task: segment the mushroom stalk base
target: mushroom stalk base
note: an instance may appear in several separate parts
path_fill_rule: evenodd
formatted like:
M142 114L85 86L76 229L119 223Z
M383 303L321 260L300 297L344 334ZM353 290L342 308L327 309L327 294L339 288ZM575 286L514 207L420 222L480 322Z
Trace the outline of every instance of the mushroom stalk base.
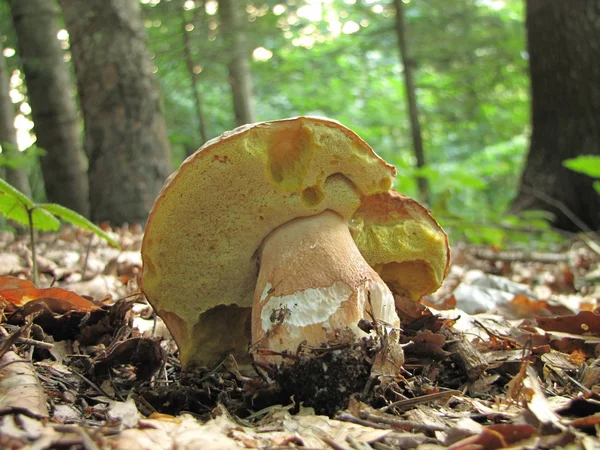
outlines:
M288 352L294 354L302 344L311 347L330 346L355 342L370 335L358 326L362 318L372 323L375 319L379 325L396 328L400 325L395 311L394 298L388 287L362 257L350 233L346 220L334 212L326 211L315 216L295 219L277 228L264 241L260 249L260 269L254 296L252 319L252 338L255 360L276 363L286 360L273 353Z

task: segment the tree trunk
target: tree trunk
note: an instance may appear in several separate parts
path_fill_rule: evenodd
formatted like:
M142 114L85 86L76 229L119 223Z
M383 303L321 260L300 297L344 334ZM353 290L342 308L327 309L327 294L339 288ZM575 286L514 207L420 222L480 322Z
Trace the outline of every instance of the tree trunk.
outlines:
M240 5L245 5L246 2L239 2L239 0L219 0L219 12L221 20L221 34L226 41L226 50L229 56L228 66L229 72L229 81L232 92L235 115L236 125L256 122L253 97L252 76L248 51L246 47L245 29L240 16Z
M85 126L85 147L89 158L90 198L92 219L96 221L109 221L116 226L125 223L145 223L150 209L166 178L171 170L169 145L167 139L162 105L147 46L147 39L138 0L60 0L70 40Z
M69 72L64 60L64 52L57 37L58 26L58 13L54 0L9 0L13 22L18 39L19 52L23 67L37 140L37 146L42 148L48 153L40 158L47 199L72 209L87 216L89 212L88 191L85 156L82 150L75 103L72 94L72 86Z
M189 35L190 31L185 28L189 23L186 18L184 6L185 0L181 0L183 1L178 5L181 19L181 31L183 39L184 55L185 53L186 65L190 78L191 87L194 98L196 113L200 135L203 143L208 141L208 135L206 127L206 122L203 110L203 106L202 95L200 90L199 75L196 71L191 48L191 40Z
M413 76L413 61L410 56L407 38L404 10L404 5L402 0L394 0L396 11L396 31L400 55L400 59L403 66L404 80L406 94L408 104L413 148L418 169L425 167L425 161L416 95L416 91ZM419 176L417 179L420 195L420 201L426 204L430 204L430 196L428 182L425 177Z
M15 116L14 106L9 95L10 89L10 74L8 73L4 57L1 53L3 48L0 45L0 143L4 155L9 158L18 152L16 133L14 126ZM29 197L31 197L31 192L27 174L27 168L13 168L8 166L4 168L6 181Z
M592 178L570 171L562 166L563 160L585 154L600 156L600 2L591 0L570 1L558 0L527 0L527 29L530 66L532 105L532 134L526 166L522 177L520 191L513 205L513 210L538 209L550 211L556 215L555 226L570 230L580 230L581 224L576 226L577 218L593 230L600 230L600 196L594 191Z

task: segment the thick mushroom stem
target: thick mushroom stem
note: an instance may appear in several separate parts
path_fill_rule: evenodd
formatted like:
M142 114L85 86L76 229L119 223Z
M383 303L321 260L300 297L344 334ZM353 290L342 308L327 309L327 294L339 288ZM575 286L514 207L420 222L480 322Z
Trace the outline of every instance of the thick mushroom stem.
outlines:
M260 269L254 296L252 316L252 338L255 361L278 363L283 359L273 353L288 351L293 354L304 341L308 347L353 343L368 335L359 325L361 318L371 322L375 320L384 327L399 328L399 320L395 310L393 295L387 286L363 258L354 242L345 219L330 210L314 216L295 219L275 229L264 241L260 249Z

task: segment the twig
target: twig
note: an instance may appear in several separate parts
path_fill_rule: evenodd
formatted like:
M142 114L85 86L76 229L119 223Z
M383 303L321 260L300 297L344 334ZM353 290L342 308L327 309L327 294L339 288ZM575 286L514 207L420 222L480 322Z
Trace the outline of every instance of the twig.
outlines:
M334 417L336 419L342 421L348 422L364 426L366 426L378 429L391 429L391 427L379 424L358 418L348 413L342 413Z
M13 360L0 364L0 370L4 369L7 366L14 363L31 363L33 362L31 360L23 359L20 360Z
M361 419L368 420L377 423L387 424L393 427L407 431L414 430L435 432L436 431L443 431L447 428L437 425L429 424L403 420L390 417L379 416L365 411L361 411L360 414Z
M403 408L416 405L449 397L456 395L462 395L463 391L453 390L431 394L425 395L405 400L400 400L392 403L380 409L381 412L386 412L393 408Z
M35 241L35 233L33 219L33 209L26 208L28 217L29 225L30 242L32 257L32 272L33 282L36 287L39 287L39 276L37 263Z
M348 450L347 447L341 445L337 443L331 439L327 437L323 437L322 440L333 449L336 450Z
M95 235L92 232L86 249L86 252L82 269L82 279L85 280L86 278L86 272L88 264L88 261L90 253L93 240Z
M563 262L568 262L569 258L568 254L552 253L546 253L531 251L502 251L498 252L490 249L476 249L474 252L475 257L480 260L514 262L536 262L553 264Z
M80 436L83 445L85 449L86 450L100 450L100 449L92 439L85 429L81 427L74 427L74 432Z
M81 379L91 387L101 394L105 396L110 399L114 400L114 398L105 391L90 380L81 374L74 370L69 371Z
M51 343L48 343L28 338L23 338L21 337L16 339L16 343L19 344L24 344L31 345L35 347L42 348L47 350L51 350L55 346Z

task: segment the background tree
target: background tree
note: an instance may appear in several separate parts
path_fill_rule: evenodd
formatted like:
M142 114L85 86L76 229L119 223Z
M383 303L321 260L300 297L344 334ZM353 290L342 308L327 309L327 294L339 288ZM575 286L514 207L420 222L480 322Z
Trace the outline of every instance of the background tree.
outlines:
M229 82L231 87L236 122L238 126L243 124L257 122L254 110L253 84L249 58L245 35L245 25L242 19L243 8L247 2L238 0L219 0L219 10L221 22L221 34L225 42L226 51L228 55Z
M5 156L10 159L17 156L18 149L16 136L16 132L14 127L15 115L14 106L10 97L10 78L4 56L0 54L0 145ZM31 193L26 168L11 167L10 165L4 168L7 181L26 195L31 197ZM3 47L0 44L0 53Z
M162 104L153 73L153 68L147 48L147 40L138 0L60 0L69 34L80 99L85 125L85 146L90 162L89 170L91 215L94 221L109 220L112 224L133 223L144 223L151 207L165 179L171 171L170 154L164 122Z
M530 66L532 105L532 133L530 147L518 197L513 205L516 210L531 209L543 209L556 214L555 224L560 228L578 230L565 207L595 231L600 229L600 198L593 188L593 179L563 168L562 161L583 154L600 155L600 1L565 2L560 0L527 0L527 31Z
M69 71L64 61L64 53L57 38L58 27L58 12L54 0L9 0L14 27L18 38L19 53L25 76L29 101L31 107L37 141L37 145L45 150L46 154L40 158L46 194L48 200L70 208L84 215L89 214L88 189L85 158L81 146L75 102L73 98Z
M422 170L425 166L425 159L423 147L420 123L413 72L414 60L411 58L409 46L408 34L406 27L404 4L402 0L394 0L396 20L396 31L401 62L403 67L403 76L408 107L413 150L414 150L417 168ZM426 204L430 204L428 180L420 174L417 179L420 197L420 201Z
M197 64L194 59L190 34L194 30L195 26L194 22L199 22L202 20L189 20L186 14L186 0L182 0L179 4L175 3L175 6L178 7L181 20L181 32L186 65L189 74L191 89L193 94L199 133L202 141L198 147L209 139L208 135L203 103L199 76L201 70L201 66ZM195 18L199 18L200 14L201 8L193 8L195 12ZM195 6L195 2L192 4Z

